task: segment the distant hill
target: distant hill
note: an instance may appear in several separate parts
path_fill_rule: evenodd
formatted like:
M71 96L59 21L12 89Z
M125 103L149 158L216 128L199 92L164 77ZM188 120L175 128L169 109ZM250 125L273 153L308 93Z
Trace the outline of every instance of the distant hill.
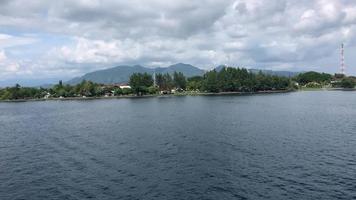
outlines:
M258 74L261 70L262 73L270 75L274 75L284 77L293 77L301 73L301 72L285 71L281 71L267 70L253 69L249 69L250 72Z
M253 69L247 69L251 72L255 74L259 73L260 71L264 74L270 75L274 75L284 77L293 77L299 74L301 72L284 71L264 70L266 69L255 69L251 68ZM221 65L215 68L216 71L220 71L225 67L226 67L225 65Z
M226 65L220 65L214 68L217 72L219 72L226 67L228 66Z
M16 78L12 79L0 80L0 87L12 87L18 84L23 87L37 87L50 85L58 83L58 80L62 79L60 78L25 78L21 79Z
M179 63L165 68L148 68L138 65L131 66L125 65L107 69L91 72L79 77L74 78L66 82L66 83L74 85L79 83L84 80L89 80L98 83L108 84L117 83L126 83L129 81L129 77L134 73L145 73L153 74L154 72L159 73L168 73L172 74L174 71L181 72L188 77L200 75L203 75L204 71L198 68L188 64Z

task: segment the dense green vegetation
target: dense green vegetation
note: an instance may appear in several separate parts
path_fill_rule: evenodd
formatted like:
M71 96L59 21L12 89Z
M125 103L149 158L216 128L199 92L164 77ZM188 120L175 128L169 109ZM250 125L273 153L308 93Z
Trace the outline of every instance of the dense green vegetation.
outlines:
M191 77L187 79L187 89L191 91L197 91L201 88L202 88L203 77L201 76L193 76L195 77Z
M186 88L187 83L187 79L182 72L174 72L172 77L169 73L162 74L160 73L156 74L155 79L156 77L156 86L159 91L169 91L175 88L177 89L181 89L185 90Z
M172 77L169 73L163 74L155 74L157 91L166 91L170 92L172 89L181 90L185 90L217 93L218 92L251 92L271 90L286 90L291 88L291 83L290 78L267 75L262 73L256 74L252 73L245 69L226 67L219 71L213 70L206 73L202 76L196 76L187 79L182 73L175 72ZM149 93L148 88L154 86L153 79L146 73L134 73L130 79L130 84L134 92L139 95Z
M146 94L149 92L149 88L152 86L154 82L152 76L147 73L142 73L144 74L138 73L134 73L130 78L129 83L134 93L138 94L136 95L141 95Z
M339 87L349 89L355 88L356 84L356 79L354 78L349 77L345 77L341 79L341 80L334 83L333 82L334 87Z
M341 74L337 74L333 75L325 73L320 73L312 71L309 72L303 73L302 73L292 79L298 83L299 83L300 87L305 88L331 88L329 87L336 88L346 88L351 89L355 87L356 83L356 78L352 77L346 77L345 75Z
M21 99L38 98L42 98L47 94L46 90L40 88L40 89L28 87L21 87L21 86L17 84L13 87L10 87L2 89L0 89L0 99L6 100L4 99Z
M266 75L262 73L255 74L250 72L246 69L226 67L218 72L214 70L206 73L203 77L200 84L201 86L200 90L211 92L251 92L271 90L286 90L292 87L291 82L289 78L276 76ZM198 84L195 81L194 84Z
M307 84L311 82L315 82L321 84L325 83L329 83L332 79L333 78L332 75L325 73L320 73L312 71L304 73L302 73L296 76L295 79L298 83L303 85Z
M129 81L130 87L121 87L117 85L106 85L84 80L76 85L63 84L62 81L48 89L40 88L22 87L18 84L13 87L9 87L0 89L0 100L32 99L51 98L82 97L121 96L119 95L134 95L138 96L150 94L168 94L174 92L178 92L187 91L204 93L205 92L213 93L224 92L250 92L297 89L298 88L314 88L331 87L354 88L356 84L356 78L337 75L332 75L324 73L312 72L301 73L292 78L270 75L261 72L257 73L243 68L223 67L219 71L215 70L209 71L202 76L194 76L187 79L182 72L175 72L171 74L167 73L159 73L154 76L148 73L135 73L130 76Z
M173 88L174 84L172 77L171 78L170 74L166 73L167 74L162 74L158 73L160 74L156 74L156 84L159 89L159 90L163 91L168 90L166 91L170 90L169 91Z
M62 84L62 81L58 81L60 82L49 89L41 88L21 87L18 83L17 86L0 89L0 100L7 100L28 99L52 98L79 97L96 97L103 96L107 94L114 95L126 95L132 93L131 89L126 88L121 90L120 88L108 85L97 84L90 81L85 81L85 80L80 83L74 86L67 84L66 85Z

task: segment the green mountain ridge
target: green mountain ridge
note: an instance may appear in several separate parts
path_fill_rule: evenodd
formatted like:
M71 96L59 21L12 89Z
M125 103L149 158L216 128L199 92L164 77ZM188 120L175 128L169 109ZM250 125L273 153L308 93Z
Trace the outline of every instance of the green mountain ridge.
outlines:
M129 81L129 77L134 73L146 73L150 74L157 73L168 73L172 74L174 71L181 72L187 77L197 76L199 75L203 75L204 71L198 68L188 64L179 63L165 68L160 67L156 68L150 68L144 67L140 65L136 65L132 66L126 65L119 66L107 69L91 72L79 77L73 78L65 83L73 85L79 83L84 80L92 81L98 83L107 84L122 83L126 83Z
M115 67L96 71L88 73L80 77L74 78L66 82L67 84L74 85L79 83L84 80L86 80L98 83L107 84L121 84L128 83L130 76L134 73L146 73L150 74L159 73L167 73L172 74L176 71L177 72L181 72L187 77L198 76L202 76L205 72L205 71L194 66L189 64L177 63L178 64L171 65L167 67L150 68L139 65L122 65ZM260 70L265 74L281 76L286 77L291 77L299 74L299 72L281 71L266 70L252 69L248 69L253 73L259 73ZM218 72L225 67L221 65L215 68Z

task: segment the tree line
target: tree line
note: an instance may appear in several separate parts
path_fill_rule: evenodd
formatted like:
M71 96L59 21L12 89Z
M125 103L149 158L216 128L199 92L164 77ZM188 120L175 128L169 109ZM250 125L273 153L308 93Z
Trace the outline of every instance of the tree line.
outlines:
M163 74L159 73L153 75L146 73L135 73L130 76L128 84L132 87L122 89L114 85L104 85L84 80L80 83L76 85L63 84L62 81L50 88L45 88L23 87L17 84L13 87L0 88L0 100L27 99L78 97L99 97L109 94L110 96L129 95L142 95L164 93L170 93L173 89L178 92L182 91L207 92L211 93L226 92L252 92L278 90L285 90L296 89L299 87L322 87L326 85L333 87L354 88L356 81L356 77L348 77L341 75L332 75L324 73L312 72L301 73L294 77L290 78L273 75L268 75L261 72L257 73L253 73L244 68L225 67L220 70L212 70L207 72L201 76L187 77L181 72L175 72L172 74L167 73Z
M348 76L343 75L345 74L337 74L333 75L325 73L321 73L313 71L302 73L301 73L291 79L301 85L299 87L312 88L332 87L337 88L355 88L356 84L356 77Z
M129 83L133 90L138 95L143 95L149 93L153 90L152 87L157 91L169 91L173 89L206 92L211 92L215 93L220 92L253 92L271 90L286 90L291 88L292 84L290 78L268 75L261 73L255 74L244 68L226 67L219 71L215 70L207 72L202 76L197 76L186 78L182 72L174 72L173 75L167 74L156 74L153 78L151 74L143 73L136 73L131 76Z
M157 74L151 75L147 73L135 73L131 75L129 80L129 84L131 87L133 92L137 95L154 94L160 92L160 91L169 92L173 89L182 90L186 90L187 80L187 79L182 72L174 72L173 75L172 75L168 73L163 74L159 73Z
M18 83L13 87L8 87L0 89L0 100L6 100L29 99L54 98L77 97L98 97L103 96L107 94L118 95L127 95L132 94L131 89L127 88L122 89L111 85L107 85L99 84L89 81L83 80L82 82L76 85L63 84L62 81L50 88L45 88L39 87L41 88L29 87L21 87Z

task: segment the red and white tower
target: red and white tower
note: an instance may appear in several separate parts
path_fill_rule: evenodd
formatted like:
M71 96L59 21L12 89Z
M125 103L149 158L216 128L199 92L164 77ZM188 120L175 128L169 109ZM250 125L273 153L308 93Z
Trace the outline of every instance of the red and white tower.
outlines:
M345 75L345 65L344 50L344 45L342 42L341 47L341 61L340 70L341 74Z

